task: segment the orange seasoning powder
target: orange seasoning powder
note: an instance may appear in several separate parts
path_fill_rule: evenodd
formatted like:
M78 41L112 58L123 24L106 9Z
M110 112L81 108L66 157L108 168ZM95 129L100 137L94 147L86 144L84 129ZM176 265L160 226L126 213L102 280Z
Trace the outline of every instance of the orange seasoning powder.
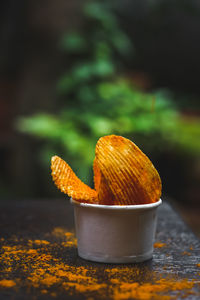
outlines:
M147 267L140 268L134 265L124 267L120 265L116 267L99 265L98 270L93 263L92 263L75 266L68 257L71 247L76 247L77 242L73 232L64 230L63 228L57 227L50 233L46 235L46 239L38 240L25 240L14 237L9 241L3 240L2 253L0 257L0 262L3 267L0 272L0 289L15 289L15 293L22 288L27 293L34 290L42 294L46 294L51 297L55 297L61 295L68 295L81 294L87 299L111 299L115 300L135 298L136 299L161 299L165 300L172 299L168 294L173 291L173 299L177 297L189 295L191 293L195 293L193 289L196 282L185 279L179 280L170 276L163 278L162 274L156 274ZM99 277L99 269L107 280L103 281Z
M154 243L154 248L161 248L166 246L166 243L165 243L158 242Z

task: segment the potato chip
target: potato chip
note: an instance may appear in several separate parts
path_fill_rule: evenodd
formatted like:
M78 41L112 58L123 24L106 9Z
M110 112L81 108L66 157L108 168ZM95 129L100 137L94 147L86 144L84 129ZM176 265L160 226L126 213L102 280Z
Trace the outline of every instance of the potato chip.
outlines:
M161 193L161 181L158 173L148 157L131 141L121 136L110 135L100 138L96 145L95 158L93 166L94 174L94 181L95 189L92 189L81 181L75 174L67 163L57 156L52 157L51 167L52 169L52 177L57 187L63 192L77 201L84 202L108 205L128 205L152 203L159 200Z
M99 168L97 163L96 158L95 158L93 166L94 175L94 179L95 189L97 192L99 204L108 205L115 205L116 203L114 197L114 196L110 190L105 178L101 172Z
M99 168L99 172L101 175L100 183L98 183L98 197L99 203L104 203L106 195L108 190L110 195L111 193L114 204L128 205L133 204L142 204L155 202L159 200L161 193L161 181L158 173L149 159L134 143L127 139L119 136L112 135L100 138L96 145L95 160L95 168Z
M67 163L59 157L57 156L53 156L51 160L51 162L52 176L56 186L63 192L77 201L82 202L96 203L97 201L97 192L93 189L92 189L81 181L75 174Z
M94 185L95 189L97 192L98 194L99 188L99 187L101 179L101 172L97 164L96 158L95 157L93 164L94 180Z

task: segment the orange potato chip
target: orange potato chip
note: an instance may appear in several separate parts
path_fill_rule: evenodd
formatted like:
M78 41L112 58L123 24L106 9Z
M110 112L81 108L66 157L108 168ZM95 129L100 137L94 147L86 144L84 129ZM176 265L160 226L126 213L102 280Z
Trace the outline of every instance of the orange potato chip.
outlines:
M95 157L93 164L94 180L94 185L95 189L97 192L98 194L101 178L101 172L99 168Z
M51 160L51 162L52 176L56 186L63 192L74 199L80 202L84 202L95 203L97 202L97 192L82 182L75 174L67 163L59 157L57 156L53 156Z
M101 172L99 168L97 163L96 158L95 158L93 166L94 175L94 179L95 189L97 191L98 199L99 204L108 205L115 205L114 197L111 191L110 190L105 178Z
M75 174L67 163L57 156L52 157L51 167L52 169L52 177L57 187L63 192L77 201L84 202L108 205L129 205L151 203L158 201L161 195L161 181L157 171L149 159L134 143L127 139L120 136L111 135L100 138L96 145L95 158L93 166L94 174L94 181L95 189L92 189L81 181Z
M134 143L127 139L119 136L112 135L100 138L96 145L95 158L96 168L99 167L103 180L99 185L98 196L99 203L103 203L105 201L104 197L107 195L105 191L109 190L113 197L114 204L128 205L133 204L142 204L155 202L159 200L161 193L161 181L158 173L149 159Z

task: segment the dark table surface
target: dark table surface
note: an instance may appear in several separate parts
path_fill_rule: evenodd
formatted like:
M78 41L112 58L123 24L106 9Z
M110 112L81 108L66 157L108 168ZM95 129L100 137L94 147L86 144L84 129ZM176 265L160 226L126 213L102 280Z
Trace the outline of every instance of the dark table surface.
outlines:
M158 222L153 259L139 264L106 264L89 262L78 257L74 232L73 209L69 202L64 200L28 201L0 201L0 243L1 249L0 264L0 299L122 299L200 299L200 242L169 205L165 202L158 210Z

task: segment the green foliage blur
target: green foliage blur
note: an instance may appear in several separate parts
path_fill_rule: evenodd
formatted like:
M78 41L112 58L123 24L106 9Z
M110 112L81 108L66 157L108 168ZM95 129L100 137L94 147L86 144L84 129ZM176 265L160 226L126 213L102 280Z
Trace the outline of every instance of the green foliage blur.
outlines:
M70 65L68 69L59 81L57 86L58 96L58 111L54 114L41 113L28 117L20 117L17 121L16 126L21 132L28 133L44 140L40 155L43 162L49 167L50 156L57 154L65 159L85 182L91 183L91 168L95 153L95 145L99 137L112 134L121 135L131 139L145 152L149 154L153 153L155 157L158 153L172 149L176 151L184 151L190 155L195 155L200 149L200 142L197 138L200 134L200 126L195 122L189 122L181 117L173 101L173 96L167 91L154 91L146 93L136 88L124 74L123 63L134 56L134 49L128 38L121 29L115 15L107 2L90 2L83 7L85 26L80 32L74 32L63 36L59 46L61 51L65 52Z

